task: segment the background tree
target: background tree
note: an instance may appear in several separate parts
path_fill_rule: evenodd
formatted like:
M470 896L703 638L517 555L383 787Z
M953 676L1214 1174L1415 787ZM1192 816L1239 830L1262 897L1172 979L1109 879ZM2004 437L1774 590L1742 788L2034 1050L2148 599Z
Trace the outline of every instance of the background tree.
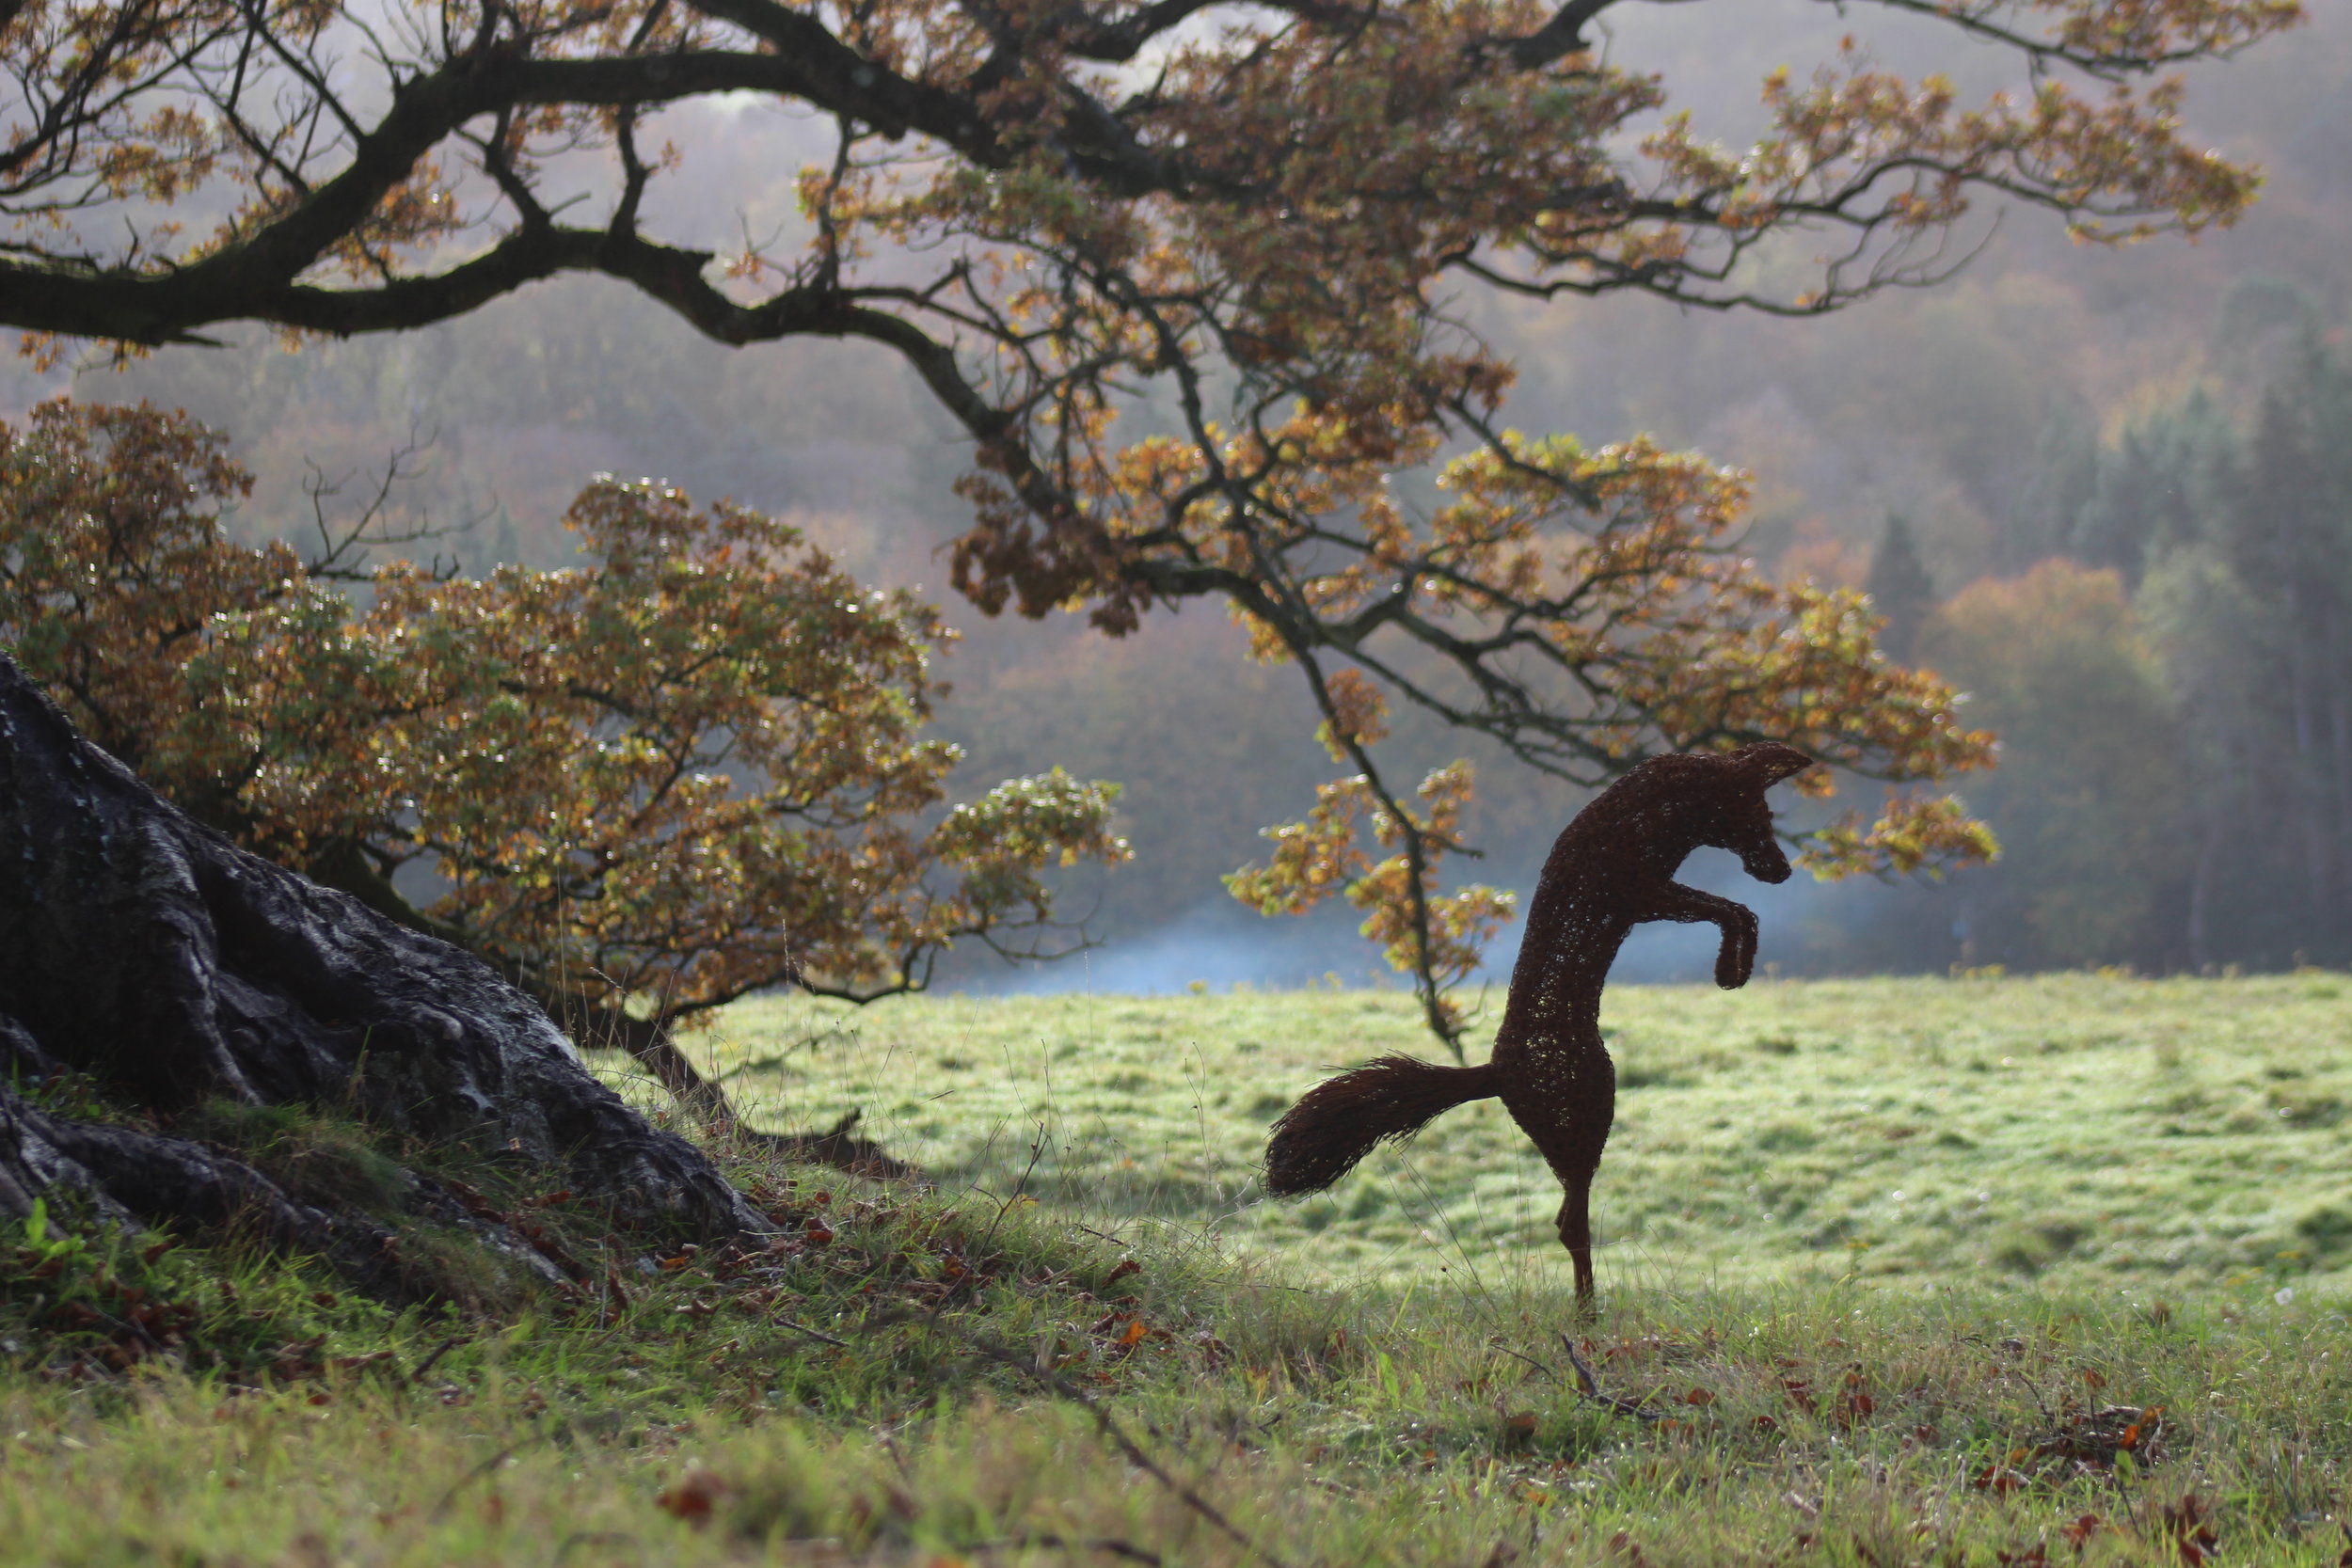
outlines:
M370 515L322 531L322 549L307 563L286 544L244 547L224 539L215 507L246 488L219 435L149 409L48 404L22 431L0 425L0 637L92 736L210 825L410 925L479 954L542 1003L581 1044L628 1049L677 1094L706 1107L719 1099L669 1040L674 1021L783 982L857 1000L921 987L940 948L968 940L1033 957L1064 942L1041 868L1127 854L1108 825L1115 787L1054 774L1012 781L940 814L957 750L920 735L935 690L929 661L949 633L911 595L865 591L787 527L724 504L697 512L678 491L598 480L568 517L593 564L554 573L506 567L479 581L445 578L405 562L368 570L360 557L384 536ZM370 602L358 609L337 578L358 579Z
M1872 606L1883 623L1878 641L1890 658L1908 663L1922 625L1937 604L1933 580L1919 555L1908 522L1899 515L1890 514L1864 586Z
M2186 759L2155 657L2137 626L2118 575L2050 560L2019 579L1977 582L1942 606L1922 634L1922 658L1963 684L2003 737L2004 764L1995 777L1971 792L1969 804L1998 825L2007 855L1974 902L1972 924L1979 955L1991 961L2030 953L2034 965L2072 967L2127 960L2160 943L2169 901L2189 874L2186 823L2196 804L2182 785Z
M1739 150L1704 144L1682 118L1634 127L1666 103L1663 84L1587 47L1609 0L1361 8L863 4L446 5L390 27L332 6L279 12L31 0L6 24L22 108L4 167L16 248L0 267L0 318L31 329L141 343L186 341L230 318L343 334L439 321L556 272L600 272L642 291L725 342L809 334L866 338L904 356L975 441L975 524L954 552L956 583L986 610L1082 604L1115 632L1158 603L1221 594L1303 673L1390 856L1352 883L1375 906L1375 935L1401 933L1433 1024L1450 1036L1447 933L1473 942L1490 897L1439 906L1440 806L1393 784L1369 747L1360 690L1416 703L1560 779L1594 784L1650 751L1772 736L1812 748L1851 770L1900 782L1986 761L1936 687L1884 669L1855 601L1772 585L1737 558L1736 486L1652 447L1513 441L1498 421L1511 370L1444 308L1456 280L1539 296L1635 290L1699 305L1818 314L1890 285L1933 280L1980 193L2056 209L2083 237L2117 240L2229 223L2254 182L2185 132L2171 66L2246 46L2297 19L2293 0L1994 0L1883 7L2005 51L2022 89L1967 106L1945 79L1903 80L1851 40L1811 75L1767 78L1764 133ZM671 159L647 145L665 104L743 90L809 104L837 124L837 155L802 180L811 242L800 255L712 251L646 232ZM1946 803L1915 802L1823 838L1825 863L1887 865L1982 852L1987 841ZM1465 499L1428 510L1379 493L1379 481L1466 444Z
M2315 306L2258 281L2224 301L2197 377L2118 421L2111 439L2058 457L2067 472L2090 476L2039 564L2018 577L1983 579L1961 591L1929 625L1920 655L1979 701L1970 709L2003 734L2002 775L1970 796L2017 852L2002 866L1966 873L1980 958L2022 967L2124 962L2157 970L2344 962L2352 949L2352 666L2344 608L2352 603L2352 372Z

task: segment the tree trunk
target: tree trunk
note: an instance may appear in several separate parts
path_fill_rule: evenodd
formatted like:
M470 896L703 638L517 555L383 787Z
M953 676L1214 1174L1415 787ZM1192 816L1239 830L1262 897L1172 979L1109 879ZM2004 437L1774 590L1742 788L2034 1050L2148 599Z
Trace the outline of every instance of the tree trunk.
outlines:
M646 1069L685 1116L712 1133L756 1146L770 1154L832 1165L857 1174L883 1180L922 1180L920 1171L851 1132L862 1117L862 1108L852 1108L824 1132L785 1133L759 1132L745 1127L723 1086L704 1077L677 1045L670 1019L638 1019L624 1008L542 982L517 965L494 954L479 955L540 1006L579 1049L624 1052ZM347 893L378 914L405 927L464 947L464 933L440 925L409 902L370 864L357 844L347 841L324 847L308 863L309 874L323 884Z
M117 761L85 740L12 661L0 655L0 1063L21 1085L63 1069L89 1075L108 1100L160 1123L207 1100L311 1106L354 1117L387 1132L531 1162L615 1222L711 1238L771 1228L695 1147L649 1124L592 1075L546 1013L477 958L239 848L151 792ZM19 1212L47 1186L76 1186L103 1211L149 1220L216 1224L231 1211L258 1216L281 1241L348 1260L383 1233L373 1222L306 1208L254 1171L201 1146L133 1127L78 1124L0 1088L0 1208Z

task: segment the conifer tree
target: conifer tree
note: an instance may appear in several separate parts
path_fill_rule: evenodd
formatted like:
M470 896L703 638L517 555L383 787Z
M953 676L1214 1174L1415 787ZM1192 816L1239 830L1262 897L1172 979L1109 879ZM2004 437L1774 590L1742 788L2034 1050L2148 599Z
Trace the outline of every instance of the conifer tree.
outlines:
M1890 514L1880 544L1875 550L1865 590L1884 624L1878 641L1889 658L1907 663L1924 622L1934 607L1936 596L1932 578L1917 551L1908 521L1899 514Z

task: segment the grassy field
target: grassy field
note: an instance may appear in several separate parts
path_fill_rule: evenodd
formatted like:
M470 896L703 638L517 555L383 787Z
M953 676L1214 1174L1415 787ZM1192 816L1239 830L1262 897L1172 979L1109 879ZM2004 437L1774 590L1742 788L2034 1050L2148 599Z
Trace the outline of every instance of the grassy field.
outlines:
M2316 974L2224 982L2070 975L1994 981L1884 980L1611 990L1604 1027L1621 1076L1616 1126L1595 1196L1604 1280L1616 1291L1679 1291L1845 1280L1908 1288L2027 1281L2143 1296L2216 1290L2265 1298L2282 1288L2342 1296L2352 1263L2352 991L2342 976ZM1564 1260L1550 1228L1559 1190L1496 1101L1450 1112L1410 1147L1376 1156L1331 1194L1296 1204L1266 1203L1254 1177L1267 1125L1326 1069L1387 1050L1431 1051L1405 994L1362 990L1166 998L921 999L856 1011L805 999L750 1003L722 1016L699 1048L757 1118L800 1126L862 1106L867 1131L948 1184L1025 1192L1109 1230L1132 1219L1156 1220L1323 1282L1551 1286Z
M1628 1085L1601 1188L1603 1315L1580 1324L1562 1290L1543 1172L1493 1107L1465 1109L1310 1205L1257 1202L1249 1172L1265 1122L1324 1067L1416 1041L1403 998L1380 993L917 1002L850 1014L797 1002L735 1008L698 1047L781 1126L866 1107L870 1130L941 1180L931 1192L721 1153L787 1232L760 1252L606 1253L616 1288L562 1299L486 1292L469 1312L386 1311L316 1273L199 1245L159 1257L19 1237L1 1255L0 1563L299 1568L463 1564L1244 1565L1869 1565L2338 1563L2352 1540L2352 1334L2346 1334L2344 982L2310 974L2203 984L2075 977L1613 991L1612 1033ZM134 1277L151 1302L183 1297L238 1372L144 1361L115 1374L33 1339L89 1288L118 1306Z

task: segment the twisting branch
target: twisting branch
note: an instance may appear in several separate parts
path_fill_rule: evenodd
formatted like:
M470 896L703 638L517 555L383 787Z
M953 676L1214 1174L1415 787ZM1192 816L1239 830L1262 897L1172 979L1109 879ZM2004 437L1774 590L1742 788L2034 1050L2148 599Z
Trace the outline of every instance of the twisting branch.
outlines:
M1239 610L1265 653L1295 661L1400 858L1378 921L1403 945L1432 1025L1454 1046L1438 954L1469 911L1431 891L1439 857L1464 851L1348 738L1335 682L1362 680L1556 778L1597 784L1656 751L1779 738L1864 776L1905 783L1984 764L1990 742L1957 726L1941 685L1877 659L1859 598L1774 584L1739 556L1740 480L1639 440L1594 449L1507 434L1508 359L1446 314L1445 278L1541 297L1639 292L1691 305L1808 316L1948 276L1991 199L2053 211L2091 239L2213 230L2245 211L2256 179L2186 132L2170 65L2240 51L2298 21L2296 0L2153 6L2111 0L1878 0L2005 51L2023 91L1965 104L1948 86L1881 71L1859 40L1812 71L1765 81L1765 129L1744 147L1716 147L1672 115L1661 81L1588 47L1610 0L1565 0L1498 35L1489 7L1279 0L1207 20L1220 0L1080 0L1041 8L955 0L898 10L866 0L565 0L532 8L445 0L436 16L182 0L59 0L15 15L0 79L17 131L0 152L0 325L138 345L191 341L232 320L342 336L442 323L543 278L592 274L656 301L717 343L856 337L898 355L971 441L973 525L952 546L952 582L985 612L1081 607L1114 635L1158 605L1218 595ZM665 234L640 123L668 105L741 92L818 112L841 127L832 169L812 179L814 244L788 265L755 254L724 278L711 251ZM1919 800L1826 832L1823 863L1896 869L1979 852L1990 842L1948 801ZM1443 505L1408 516L1388 480L1447 455ZM165 209L201 197L228 214L211 233L176 236ZM1771 288L1794 236L1821 256L1785 294ZM1135 439L1120 420L1147 405L1173 430ZM130 238L102 245L76 223L123 215ZM2081 71L2115 87L2088 97L2068 85ZM1107 69L1152 58L1148 80Z

